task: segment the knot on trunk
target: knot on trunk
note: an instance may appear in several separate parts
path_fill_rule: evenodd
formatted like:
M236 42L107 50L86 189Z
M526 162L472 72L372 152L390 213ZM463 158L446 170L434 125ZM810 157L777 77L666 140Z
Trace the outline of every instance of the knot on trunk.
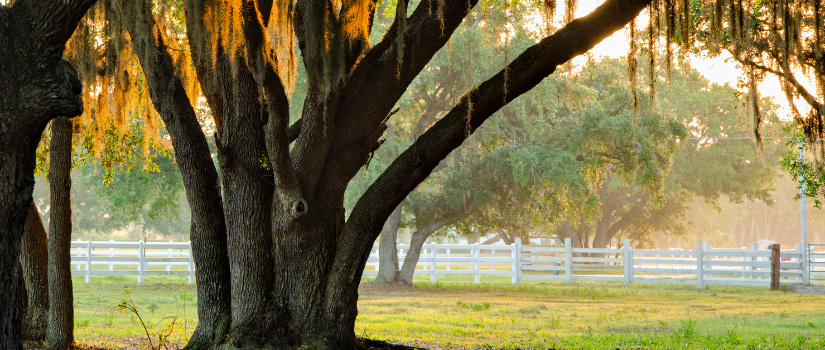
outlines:
M293 202L292 209L292 214L297 217L301 216L306 214L308 210L308 203L302 198L301 198Z

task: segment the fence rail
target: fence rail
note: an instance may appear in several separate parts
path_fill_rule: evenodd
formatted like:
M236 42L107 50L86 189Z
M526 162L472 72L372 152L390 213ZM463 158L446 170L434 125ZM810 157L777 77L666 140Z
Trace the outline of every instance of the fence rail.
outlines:
M714 249L706 242L698 242L694 251L675 250L631 249L627 240L621 249L573 248L568 238L562 247L524 245L519 241L512 245L449 244L424 244L415 274L430 276L431 282L436 282L438 276L451 275L473 276L475 283L480 283L483 276L509 276L514 284L526 280L562 280L568 283L575 281L615 281L627 284L638 282L696 285L698 289L711 285L770 286L771 263L769 250L758 250L755 243L748 249ZM93 275L136 275L140 284L147 275L187 275L191 284L194 280L195 267L188 242L178 243L113 242L76 241L71 243L73 274L84 275L87 284ZM811 244L809 248L809 272L804 274L805 249L781 250L780 275L781 283L802 283L809 279L810 283L825 284L825 251L816 252L817 245L825 249L825 244ZM377 275L378 257L376 245L371 253L363 275ZM405 258L410 245L398 245L399 261Z

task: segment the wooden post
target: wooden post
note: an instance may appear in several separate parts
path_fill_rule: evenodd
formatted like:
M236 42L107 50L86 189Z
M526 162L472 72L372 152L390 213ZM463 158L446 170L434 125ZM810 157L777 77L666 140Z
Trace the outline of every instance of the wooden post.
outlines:
M771 252L771 277L770 290L775 291L780 290L780 260L781 262L780 253L780 244L773 244L770 246Z
M138 259L138 283L142 283L143 281L144 264L143 260L144 256L144 242L139 240L138 245L138 253L137 251Z
M480 282L480 245L477 241L474 245L474 248L473 252L475 261L474 264L475 275L474 276L474 282L477 284L481 283Z
M512 252L511 256L512 262L511 269L512 267L512 276L511 280L512 284L516 284L520 282L520 274L521 266L520 262L521 244L521 239L517 237L514 244L512 247Z
M85 283L90 283L91 277L92 265L91 267L92 250L91 241L87 241L86 244L86 270Z
M564 249L565 247L564 254L564 258L565 280L567 284L572 284L572 242L570 237L566 237L564 240Z
M173 256L173 252L172 248L168 248L168 259L167 264L166 271L171 271L171 267L172 261L171 263ZM172 243L173 245L173 241L169 241L170 246Z
M194 281L195 272L195 268L192 251L191 242L189 242L189 247L187 248L188 266L188 281L191 285Z
M432 243L431 248L431 283L436 283L437 258L436 251L437 251L436 247L437 247L436 243Z
M757 251L757 243L751 243L751 252L753 255L749 258L751 266L750 267L750 273L749 280L753 281L756 270L755 265L754 263L758 260L755 256L755 255Z
M805 246L800 242L797 246L797 250L801 257L797 260L802 264L800 264L802 275L800 282L805 285L809 284L809 276L808 261L809 259L807 249L807 245Z
M624 275L624 279L625 285L629 285L633 280L633 261L632 252L630 246L630 239L624 239L623 241Z
M704 266L703 245L701 241L697 241L696 246L697 270L696 268L697 278L697 289L703 289L704 287L703 274L704 276Z

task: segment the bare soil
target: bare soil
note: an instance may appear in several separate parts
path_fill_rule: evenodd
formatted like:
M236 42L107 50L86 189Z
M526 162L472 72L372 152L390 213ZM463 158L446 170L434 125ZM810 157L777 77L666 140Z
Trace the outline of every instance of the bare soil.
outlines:
M808 294L825 295L825 286L804 285L800 284L791 284L788 288L790 292L801 294Z

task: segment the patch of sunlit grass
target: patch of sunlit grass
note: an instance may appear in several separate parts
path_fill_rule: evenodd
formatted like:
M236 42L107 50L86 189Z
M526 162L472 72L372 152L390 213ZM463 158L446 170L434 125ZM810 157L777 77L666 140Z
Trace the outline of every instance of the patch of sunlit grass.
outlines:
M762 348L817 349L825 345L822 329L825 325L825 316L818 309L825 298L820 296L770 292L763 288L737 287L715 287L699 291L688 286L636 284L627 288L619 283L538 283L513 286L503 283L479 285L456 282L449 277L436 284L422 283L406 292L383 296L380 288L370 289L361 296L357 329L366 331L374 337L409 343L452 345L470 348L486 347L602 349L606 348L661 349L709 349ZM397 305L404 305L405 314L386 312Z
M360 293L359 312L356 327L359 334L370 338L440 347L489 348L640 349L825 349L825 315L820 311L825 297L769 291L765 288L713 286L702 291L690 286L642 284L625 285L603 282L548 283L531 281L512 286L509 276L483 276L484 284L474 285L472 276L439 276L438 283L430 284L428 275L416 277L416 287L378 287L365 283ZM137 284L135 276L93 276L92 284L84 284L82 276L75 276L75 332L79 343L115 348L121 343L138 341L145 336L137 318L130 314L117 312L117 306L126 288L153 335L165 328L170 316L178 317L172 339L182 344L196 326L196 299L194 285L184 285L185 276L147 276L143 284Z

